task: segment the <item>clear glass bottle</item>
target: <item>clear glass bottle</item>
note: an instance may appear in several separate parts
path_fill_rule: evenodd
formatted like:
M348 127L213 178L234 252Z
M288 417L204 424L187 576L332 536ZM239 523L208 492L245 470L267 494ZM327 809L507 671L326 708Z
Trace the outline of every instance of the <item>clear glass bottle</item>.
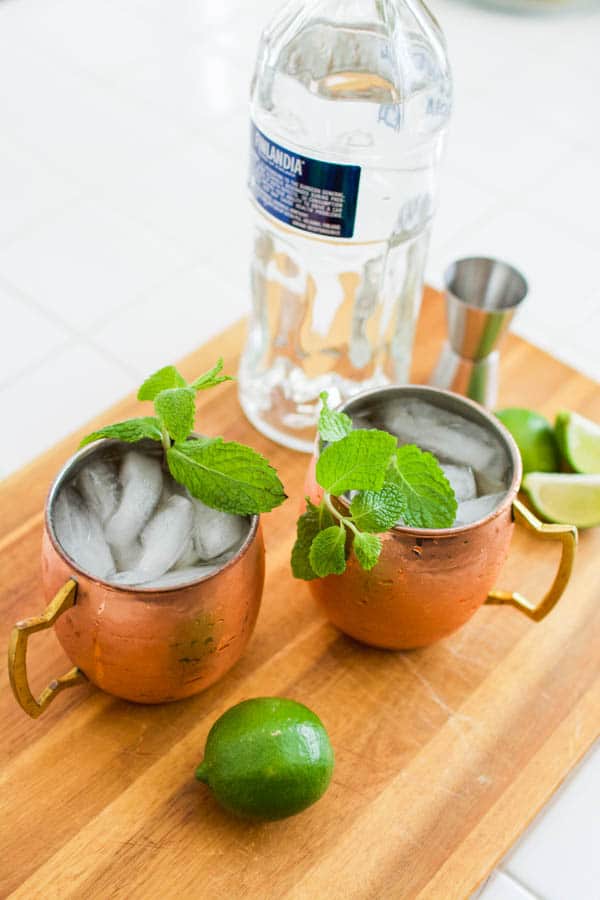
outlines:
M451 78L443 37L437 22L419 0L290 0L263 33L252 86L250 192L255 211L254 247L251 272L252 308L248 338L240 369L240 399L248 419L262 432L282 444L305 451L311 451L321 391L328 390L332 406L368 387L408 380L415 324L419 311L430 227L436 204L438 169L451 108Z

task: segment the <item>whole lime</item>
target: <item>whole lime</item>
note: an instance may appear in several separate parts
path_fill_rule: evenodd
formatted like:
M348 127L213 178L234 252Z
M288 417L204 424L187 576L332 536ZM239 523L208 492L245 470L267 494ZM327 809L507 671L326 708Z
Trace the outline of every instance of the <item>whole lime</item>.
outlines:
M497 417L511 433L517 445L521 455L524 475L532 471L545 472L555 472L560 470L561 458L554 430L548 420L537 412L522 408L508 408L496 412Z
M288 699L274 698L257 698L241 702L224 713L213 725L208 735L204 759L196 771L196 778L208 784L223 807L241 816L259 819L276 820L297 814L314 803L323 795L331 780L334 764L334 754L326 731L320 719L304 705Z

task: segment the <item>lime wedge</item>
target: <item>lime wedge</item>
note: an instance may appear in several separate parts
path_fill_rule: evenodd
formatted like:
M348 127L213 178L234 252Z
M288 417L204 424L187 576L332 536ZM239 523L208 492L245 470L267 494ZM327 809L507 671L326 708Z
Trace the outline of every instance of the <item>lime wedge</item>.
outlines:
M546 520L555 523L573 524L581 528L593 527L600 524L600 475L558 474L533 472L527 475L523 482L523 488L529 497L536 513Z
M561 451L566 460L575 472L586 474L600 474L600 425L574 412L568 411L562 411L556 416L555 431Z

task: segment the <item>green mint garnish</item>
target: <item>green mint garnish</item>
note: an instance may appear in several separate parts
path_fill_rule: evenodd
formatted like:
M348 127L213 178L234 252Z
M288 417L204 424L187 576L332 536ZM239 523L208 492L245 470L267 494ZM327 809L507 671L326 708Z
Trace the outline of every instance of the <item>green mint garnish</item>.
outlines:
M145 417L128 420L124 422L106 426L86 436L81 442L81 447L93 442L102 438L114 439L130 443L134 443L146 438L158 441L162 441L162 432L160 420L154 417Z
M323 407L319 421L319 433L322 449L316 467L316 480L325 491L321 503L317 506L307 500L307 510L298 520L296 542L292 551L292 570L295 577L306 580L345 572L349 544L363 570L369 571L378 563L383 543L377 535L399 524L420 528L450 528L455 520L457 504L454 492L435 457L412 445L397 448L397 438L384 431L353 429L349 416L328 409L327 394L322 394ZM349 492L356 492L346 513L333 499Z
M195 391L189 387L180 387L161 391L156 397L154 401L156 412L171 438L175 441L185 441L193 430L196 412L195 402L196 398Z
M347 414L334 411L329 408L328 401L328 394L324 391L320 396L322 403L322 407L319 419L318 428L319 434L322 440L328 442L335 442L348 435L353 429L352 420Z
M138 400L143 401L152 401L163 391L176 388L187 387L187 383L183 377L174 366L168 366L161 369L152 375L143 383L138 392Z
M197 393L231 380L230 376L221 375L224 360L220 359L215 366L189 385L175 367L167 366L150 376L139 390L138 399L153 402L156 416L138 418L102 428L89 435L81 442L83 446L101 438L108 438L133 443L145 438L160 442L163 447L167 464L175 480L187 488L189 493L213 508L237 515L249 515L269 511L282 503L286 498L283 487L275 471L264 457L249 447L233 442L226 443L220 438L197 437L192 434L195 422Z
M351 490L381 490L391 457L397 446L397 441L393 436L385 432L376 430L356 430L340 440L327 446L318 458L316 470L317 481L328 493L337 496Z
M350 509L353 521L361 531L379 533L385 531L397 524L405 511L406 505L401 488L391 483L384 483L381 491L365 491L358 494L352 501Z
M379 559L382 547L381 539L376 534L359 533L354 536L354 542L353 546L354 552L361 566L364 570L369 571L375 566Z
M323 577L333 574L342 574L346 567L346 556L345 552L346 542L346 531L343 525L334 525L318 533L314 539L311 546L309 556L310 565L318 577Z
M436 458L430 453L421 451L417 446L407 445L397 449L386 475L386 481L399 488L403 501L401 517L405 523L418 528L444 528L451 527L456 517L457 503L454 493Z
M210 370L195 380L191 386L197 391L205 390L234 379L230 376L220 375L223 367L223 360L221 357L215 366Z
M201 443L194 441L179 442L170 447L167 453L168 466L174 478L186 486L192 495L198 498L208 506L239 515L271 511L287 498L275 471L259 453L246 446L233 442L226 443L219 439L208 443Z
M297 525L297 539L292 552L291 563L294 576L299 579L312 580L318 577L310 563L309 555L313 541L319 532L334 524L334 519L327 507L322 504L317 507L306 497L307 508L305 513L298 518Z

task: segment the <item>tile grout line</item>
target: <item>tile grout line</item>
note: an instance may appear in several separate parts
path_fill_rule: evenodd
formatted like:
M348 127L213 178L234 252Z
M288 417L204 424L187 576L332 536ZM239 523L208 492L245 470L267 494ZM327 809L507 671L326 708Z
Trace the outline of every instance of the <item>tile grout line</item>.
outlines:
M0 272L0 285L7 294L32 309L47 321L66 330L67 336L54 348L46 353L35 362L28 365L6 379L0 382L0 391L13 387L21 378L42 368L54 357L62 354L79 343L92 349L131 378L139 379L139 374L113 355L97 345L88 333L74 329L67 320L53 313L29 295L4 278Z
M165 103L161 103L148 98L126 84L123 90L119 83L123 80L121 72L110 77L72 58L71 61L75 74L80 75L94 84L110 99L116 93L121 97L125 97L127 103L136 108L142 105L146 111L162 119L168 114L170 124L173 129L179 131L182 127L182 122L178 115L171 113L171 108ZM210 42L203 36L198 36L187 45L190 49L196 44L199 49L210 49ZM202 125L188 131L188 136L196 138L202 134ZM136 63L143 64L144 62L156 60L156 55L139 57ZM219 55L231 63L235 62L224 49ZM229 116L214 116L214 120L226 120ZM220 149L217 145L213 145L216 150Z
M78 338L87 338L90 333L102 327L116 314L142 302L149 295L167 284L171 280L187 270L202 266L210 271L203 261L200 265L197 260L194 264L186 259L150 285L135 293L135 296L125 302L115 310L100 316L83 329L74 328L68 320L50 310L30 293L24 290L3 274L0 266L0 286L8 293L33 308L50 321L68 330L71 335ZM144 224L134 220L128 219L130 224ZM107 207L107 209L116 211L114 207ZM72 209L78 209L75 205Z
M532 900L547 900L526 884L518 877L517 877L509 870L504 868L505 862L504 860L496 867L496 871L500 872L516 884L520 888L531 896ZM535 829L535 819L530 827ZM520 842L518 840L515 846Z
M81 330L74 328L68 320L50 310L29 294L7 279L0 273L0 285L7 294L31 309L48 321L66 331L68 335L52 350L47 352L35 362L28 365L6 379L0 382L0 391L11 387L26 374L37 371L51 360L54 354L63 352L79 343L92 349L112 365L116 365L123 373L136 381L143 377L142 373L97 342L92 334L117 318L121 312L132 310L143 305L145 300L158 290L167 286L172 279L186 273L201 270L203 274L215 280L223 290L227 290L227 284L208 268L204 261L200 263L187 262L160 279L112 312L98 318L87 328Z
M33 309L48 321L67 330L71 337L78 337L79 333L71 326L69 322L40 303L35 298L5 277L0 268L0 287L13 298L22 302L27 306Z
M131 366L126 362L120 359L104 347L96 343L92 337L83 336L83 343L94 350L109 362L115 365L131 378L133 379L136 385L142 376L135 367Z
M547 173L522 186L519 190L511 189L498 192L497 187L472 178L463 170L453 165L449 165L447 170L449 174L460 179L471 187L489 192L496 198L480 216L468 225L464 225L437 245L438 250L462 237L465 232L471 229L475 230L487 224L497 215L502 212L510 213L517 212L524 213L533 219L548 218L552 227L559 231L570 231L561 220L541 207L526 205L531 195L547 181L551 173ZM587 250L596 249L589 237L584 233L578 232L575 241L580 244L582 248ZM568 161L574 150L577 150L577 144L572 144L559 158L556 164L560 165ZM443 172L440 185L443 189ZM521 206L521 200L526 204Z
M139 218L124 206L111 202L105 204L101 184L93 179L87 180L80 177L74 178L69 170L57 164L51 156L38 155L37 148L19 133L18 140L22 147L41 165L54 175L65 179L76 191L73 202L41 217L33 227L34 229L49 222L55 217L68 210L80 208L86 205L98 207L98 201L102 204L99 208L100 213L107 212L120 216L131 225L145 230L156 242L169 244L173 250L183 254L189 252L183 249L172 232L156 226L155 222L143 216ZM32 226L23 226L25 231L0 242L0 249L3 250L24 236ZM193 132L186 131L186 143L197 139L198 135ZM210 145L215 153L221 153L222 149L216 145ZM111 91L106 99L111 99L115 92ZM174 123L171 127L176 131ZM152 112L159 113L154 108ZM131 104L134 110L135 104Z
M18 227L14 230L0 238L0 252L10 247L15 242L28 237L29 233L51 222L60 214L71 209L75 209L79 207L80 194L77 192L70 197L68 203L59 205L42 213ZM47 170L44 175L50 174L53 177L60 177L57 172L48 169L45 163L41 162L40 166ZM79 191L79 185L75 182L69 182L69 186L73 188L77 187L77 191Z
M12 375L7 378L0 381L0 392L11 388L23 378L32 373L34 373L45 366L55 357L61 355L70 348L76 345L75 339L71 336L58 343L53 349L46 352L34 362L20 369Z
M132 298L124 302L119 308L96 319L82 334L87 336L89 332L101 329L122 312L134 309L135 307L140 306L157 291L165 287L173 280L189 271L201 268L208 276L213 274L204 260L191 262L187 259L184 263L169 271L168 275L159 277L152 285L140 291Z

